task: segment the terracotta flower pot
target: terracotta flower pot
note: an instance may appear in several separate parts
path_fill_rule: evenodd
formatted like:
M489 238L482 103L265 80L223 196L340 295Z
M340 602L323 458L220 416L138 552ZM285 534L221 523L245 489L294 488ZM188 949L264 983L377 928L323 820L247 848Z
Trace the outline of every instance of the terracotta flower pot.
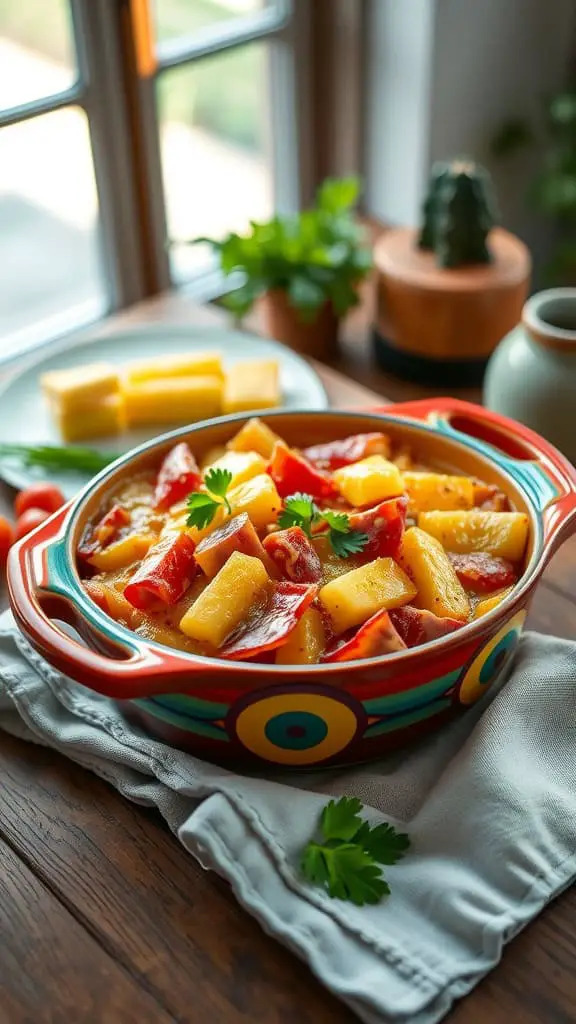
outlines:
M313 320L302 320L300 311L291 305L286 292L280 289L272 289L259 300L259 309L262 315L265 332L270 336L298 352L321 360L333 356L337 347L339 321L330 302L326 302L320 309Z
M469 384L480 379L488 358L500 340L519 322L528 291L531 267L529 250L517 237L498 227L488 235L488 244L493 257L490 264L469 265L452 269L438 268L434 253L420 250L416 245L417 231L410 229L397 229L385 233L376 244L374 255L377 272L377 309L375 327L375 351L378 363L403 376L433 384Z

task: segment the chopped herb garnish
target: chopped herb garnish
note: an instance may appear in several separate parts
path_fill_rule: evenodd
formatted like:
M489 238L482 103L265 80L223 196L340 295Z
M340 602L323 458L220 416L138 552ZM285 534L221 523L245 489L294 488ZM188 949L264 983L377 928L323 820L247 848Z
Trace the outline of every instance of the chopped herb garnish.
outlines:
M232 474L229 470L216 468L208 471L204 479L204 484L207 492L193 492L188 496L187 503L189 514L187 520L187 525L203 529L211 523L219 506L224 506L229 514L233 513L227 495L232 479Z
M311 840L304 849L301 862L301 869L307 880L324 888L331 897L351 901L359 906L378 903L383 896L390 894L390 888L383 875L380 865L393 865L404 856L410 845L409 836L399 833L388 823L372 826L359 816L364 807L358 798L343 797L337 801L331 800L322 811L320 822L322 841Z
M279 517L278 522L281 528L287 528L293 526L299 526L308 537L312 537L312 525L324 526L329 527L323 533L328 539L335 554L340 558L344 558L362 551L369 539L367 534L351 530L348 515L342 512L337 512L330 510L323 511L319 509L310 495L301 493L295 493L284 500L284 508Z

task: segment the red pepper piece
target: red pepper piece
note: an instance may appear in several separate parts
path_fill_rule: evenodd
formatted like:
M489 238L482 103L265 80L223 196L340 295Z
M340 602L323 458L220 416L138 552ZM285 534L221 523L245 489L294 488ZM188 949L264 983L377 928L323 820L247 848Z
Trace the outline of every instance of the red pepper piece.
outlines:
M466 587L478 592L487 593L508 587L515 583L517 578L513 565L504 559L482 552L467 554L448 553L449 558L461 583Z
M461 627L464 623L451 618L442 618L425 609L419 609L408 604L390 612L391 621L407 647L414 647L433 640L450 633Z
M322 565L319 557L310 540L299 526L294 526L283 530L271 533L264 539L263 544L265 550L286 578L298 583L315 583L319 581L322 575Z
M195 544L186 533L171 534L151 549L124 589L124 597L136 608L145 612L161 603L168 605L175 604L184 594L197 574L197 564L194 557Z
M395 628L387 611L379 611L369 619L356 631L352 637L326 652L322 658L322 662L332 662L347 661L380 656L384 654L392 653L405 649L406 645Z
M317 586L284 582L272 583L265 601L255 605L250 615L230 636L219 652L220 656L236 660L249 659L280 646L287 640L290 633L317 594Z
M131 523L130 513L121 505L115 503L95 527L88 526L85 530L77 550L79 558L87 559L94 553L103 549L116 539L121 529Z
M380 432L355 435L339 440L312 446L304 449L302 454L318 468L333 471L341 467L349 465L359 460L373 455L380 454L386 457L390 454L390 443L388 437Z
M129 525L131 520L130 514L122 505L116 504L111 507L96 527L94 532L96 540L102 548L108 545L112 540L116 538L122 527Z
M335 489L328 475L316 469L303 457L282 443L277 442L267 471L272 478L280 495L286 497L298 492L308 494L317 499L327 498L335 493Z
M405 527L406 511L408 502L405 496L392 499L387 499L370 509L350 514L349 519L350 529L367 534L369 539L361 554L363 561L370 561L378 557L397 557Z
M260 559L266 567L269 575L276 576L275 568L270 561L247 513L241 513L225 522L222 526L218 527L200 541L196 549L195 556L199 566L206 576L211 577L215 576L235 550Z
M158 474L154 497L155 507L159 510L166 510L172 505L184 499L191 492L198 489L202 482L202 477L195 459L187 443L183 442L176 445L165 457Z

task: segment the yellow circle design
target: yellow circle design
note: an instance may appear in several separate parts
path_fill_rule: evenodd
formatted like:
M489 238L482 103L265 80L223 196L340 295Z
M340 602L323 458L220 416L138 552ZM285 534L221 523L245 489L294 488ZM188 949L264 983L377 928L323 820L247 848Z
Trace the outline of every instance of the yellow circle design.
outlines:
M481 650L470 664L462 680L458 695L458 699L460 703L468 706L474 704L487 691L499 672L508 653L514 648L521 631L527 614L526 610L521 610L508 620Z
M288 765L300 765L313 764L333 756L348 746L358 730L358 720L351 708L339 701L327 696L307 693L269 696L250 705L240 712L235 724L236 734L243 745L254 754L268 761ZM324 738L305 749L290 749L273 742L266 734L267 727L274 721L290 713L301 714L319 720L323 725Z

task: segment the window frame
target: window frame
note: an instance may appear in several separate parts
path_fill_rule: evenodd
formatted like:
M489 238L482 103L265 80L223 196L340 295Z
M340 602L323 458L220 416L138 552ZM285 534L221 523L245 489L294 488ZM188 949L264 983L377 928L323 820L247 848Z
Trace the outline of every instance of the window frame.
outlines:
M283 125L282 133L273 132L271 152L275 208L284 213L293 212L310 199L313 190L310 154L311 127L307 112L306 98L309 86L309 8L307 0L276 0L276 6L209 26L187 36L156 45L151 0L130 0L132 20L133 64L136 70L132 99L139 142L141 190L148 198L147 262L151 271L152 291L162 291L175 286L202 302L219 296L228 288L215 262L203 272L189 278L171 274L157 98L157 84L161 74L179 67L187 66L260 40L268 42L271 48L270 71L270 105Z
M113 310L132 304L146 295L140 253L141 242L136 204L121 168L131 168L132 159L125 105L114 101L116 89L121 91L122 71L116 31L117 0L106 0L94 5L90 0L69 0L70 26L77 66L76 81L67 89L0 111L0 130L67 108L80 108L86 117L98 202L97 240L105 295L102 301L95 299L67 309L11 333L3 340L8 342L8 355L0 357L1 362L9 361L40 345L98 320ZM104 59L107 66L106 74L94 75Z
M190 64L262 39L271 46L270 75L270 106L283 131L273 132L271 147L275 209L290 213L312 200L315 172L313 149L314 128L310 111L311 71L311 12L309 0L277 0L274 6L218 23L183 37L154 45L152 0L69 0L71 34L77 61L77 80L67 89L0 112L0 129L70 107L78 107L86 114L98 203L98 234L105 298L70 308L8 335L8 355L0 355L0 363L9 362L32 349L87 326L116 310L176 286L203 302L223 294L230 286L216 267L191 279L172 278L167 243L166 213L155 84L160 75L173 68Z

